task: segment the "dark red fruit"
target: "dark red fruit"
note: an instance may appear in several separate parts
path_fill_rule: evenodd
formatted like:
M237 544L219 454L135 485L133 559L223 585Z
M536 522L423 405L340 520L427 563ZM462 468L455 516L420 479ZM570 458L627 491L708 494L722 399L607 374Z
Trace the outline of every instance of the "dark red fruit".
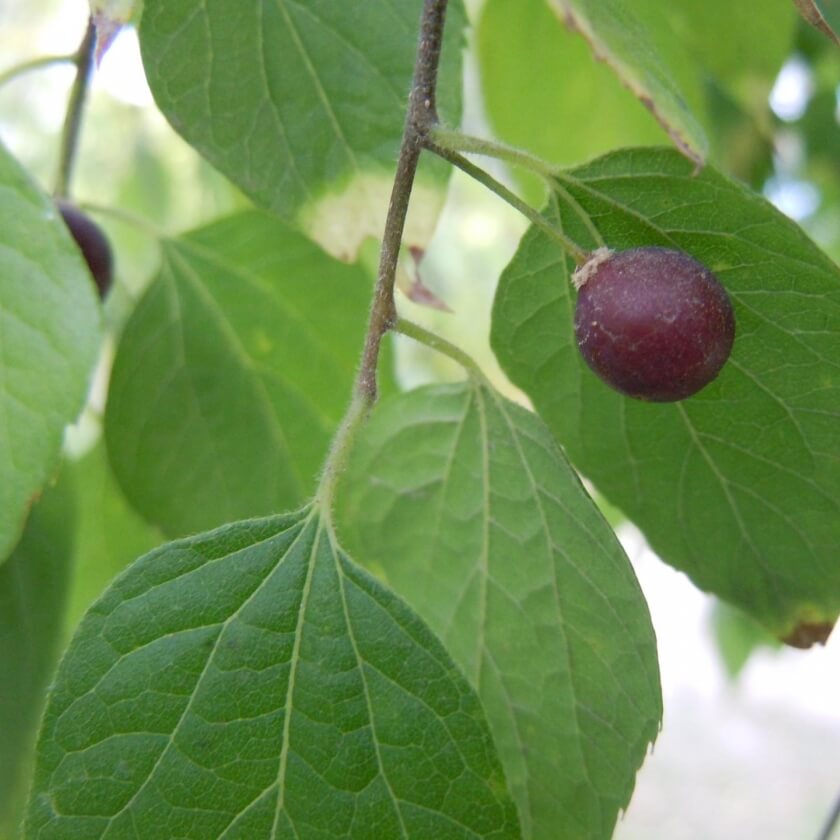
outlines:
M578 346L586 362L603 381L625 395L646 401L665 402L681 400L696 393L715 378L730 355L735 333L734 312L727 292L710 270L683 252L655 247L646 247L617 252L601 249L574 275L579 291L575 314L575 329Z
M112 284L113 278L113 261L112 252L108 241L101 229L85 214L74 205L64 200L57 200L56 204L67 227L81 251L99 291L100 297L104 298Z

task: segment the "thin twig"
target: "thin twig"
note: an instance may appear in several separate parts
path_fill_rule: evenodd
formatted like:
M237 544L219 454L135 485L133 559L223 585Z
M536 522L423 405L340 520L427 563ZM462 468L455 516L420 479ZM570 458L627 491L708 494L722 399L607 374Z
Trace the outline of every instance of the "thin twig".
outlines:
M96 29L92 18L89 18L87 28L75 57L76 69L76 76L69 98L61 139L58 171L54 193L57 198L67 198L82 124L82 116L92 69L96 38Z

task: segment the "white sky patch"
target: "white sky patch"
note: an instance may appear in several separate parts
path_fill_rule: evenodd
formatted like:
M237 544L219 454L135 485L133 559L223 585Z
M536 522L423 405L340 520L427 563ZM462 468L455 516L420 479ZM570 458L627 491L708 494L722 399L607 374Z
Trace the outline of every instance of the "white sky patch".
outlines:
M807 62L799 56L793 56L783 66L777 77L769 98L770 107L779 118L785 121L795 121L802 117L806 109L814 87L812 72Z
M768 180L764 188L764 194L780 211L793 220L800 221L810 216L818 209L821 199L820 191L814 184L807 181L781 176L776 176Z
M500 221L497 215L478 211L474 211L467 214L462 223L460 232L463 238L469 245L479 247L488 246L492 244L500 234Z
M105 54L96 75L97 84L114 98L122 102L140 107L148 107L153 105L153 98L147 83L142 63L136 29L127 25L120 32Z

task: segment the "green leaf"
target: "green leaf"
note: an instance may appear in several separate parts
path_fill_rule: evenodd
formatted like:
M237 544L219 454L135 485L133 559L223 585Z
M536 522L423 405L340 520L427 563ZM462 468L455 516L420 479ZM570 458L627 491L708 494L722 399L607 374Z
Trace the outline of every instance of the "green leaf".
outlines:
M0 837L17 836L17 825L23 814L23 807L33 756L37 726L57 657L62 633L62 623L73 550L74 524L74 499L68 484L63 479L56 487L47 489L42 499L34 508L20 543L6 563L0 569L0 756Z
M158 532L145 523L125 499L110 470L104 446L99 444L76 463L66 463L62 480L72 479L77 499L78 517L76 544L64 632L70 635L85 612L117 574L127 567L136 557L160 544L162 540Z
M529 396L577 466L604 495L642 528L654 549L670 564L687 572L698 585L738 605L779 636L788 636L799 623L832 622L840 609L840 451L837 447L840 407L840 271L804 234L765 200L710 168L693 176L691 165L666 148L617 151L560 177L551 215L580 246L590 249L603 243L615 250L651 244L682 249L708 266L728 289L735 307L737 331L733 354L718 378L693 399L671 404L649 404L622 397L605 386L583 363L574 343L570 264L554 243L532 228L501 280L493 310L492 345L505 371Z
M626 556L540 419L482 386L470 383L427 387L388 400L377 408L354 450L341 513L348 544L431 624L479 692L528 838L608 838L633 789L635 774L657 732L661 711L655 639L644 599Z
M83 406L91 372L97 358L100 336L100 316L93 282L77 248L50 199L38 189L14 159L0 145L0 564L8 556L20 537L31 505L57 466L64 427L75 419Z
M581 33L589 44L595 56L606 63L651 112L660 123L680 151L697 164L702 164L706 155L707 143L703 129L688 107L670 72L661 61L655 45L645 28L631 10L631 4L623 0L547 0L549 6L560 20ZM598 103L592 103L593 108L598 108Z
M237 524L162 547L140 559L88 613L61 665L44 718L27 827L29 836L79 837L304 838L353 837L497 838L518 836L515 813L478 700L435 637L404 604L357 567L341 549L316 508Z
M762 648L779 648L779 642L775 639L762 627L740 610L732 607L718 600L711 615L712 629L719 654L730 680L735 681L755 651Z
M585 42L565 28L542 0L487 0L475 33L482 83L483 100L496 134L507 143L526 148L547 160L560 164L569 164L585 160L620 145L662 143L667 138L651 115L633 95L619 84L609 67L594 62Z
M367 0L363 3L301 0L244 5L238 0L222 0L200 5L190 0L146 0L139 32L147 76L158 105L179 133L259 204L300 225L332 254L353 257L365 236L381 236L412 77L422 0ZM439 105L443 116L454 126L461 122L461 51L466 20L461 0L449 4L446 36L440 74ZM446 166L423 167L406 236L412 244L425 245L433 230L448 175Z
M310 495L333 431L349 399L369 307L371 280L360 267L336 262L301 235L291 231L266 212L244 212L164 244L162 271L137 307L124 332L114 364L106 414L106 438L110 462L127 497L148 520L174 536L299 505Z

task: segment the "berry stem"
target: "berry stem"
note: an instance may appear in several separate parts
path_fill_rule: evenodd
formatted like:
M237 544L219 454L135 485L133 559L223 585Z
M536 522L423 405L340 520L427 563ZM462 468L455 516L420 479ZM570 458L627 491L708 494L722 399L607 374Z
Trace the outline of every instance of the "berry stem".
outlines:
M578 265L583 265L590 255L575 243L564 233L548 221L545 217L485 171L471 162L459 153L438 145L429 139L426 144L426 148L463 171L481 183L519 211L535 225L561 245L573 258Z
M96 31L93 19L89 18L86 30L79 47L73 59L76 66L76 76L71 90L61 137L58 171L54 193L56 198L68 198L70 181L75 160L82 123L82 117L93 64L93 59L96 42Z
M66 54L64 55L57 55L45 56L29 60L13 66L0 73L0 88L12 81L29 72L59 64L72 63L76 60L76 54Z
M450 358L459 364L472 376L489 387L490 383L475 360L461 349L443 338L415 323L399 317L394 326L394 331L425 345Z
M494 141L469 135L437 125L430 134L432 140L437 146L455 152L475 154L494 158L528 170L549 181L559 172L559 168L524 150Z

